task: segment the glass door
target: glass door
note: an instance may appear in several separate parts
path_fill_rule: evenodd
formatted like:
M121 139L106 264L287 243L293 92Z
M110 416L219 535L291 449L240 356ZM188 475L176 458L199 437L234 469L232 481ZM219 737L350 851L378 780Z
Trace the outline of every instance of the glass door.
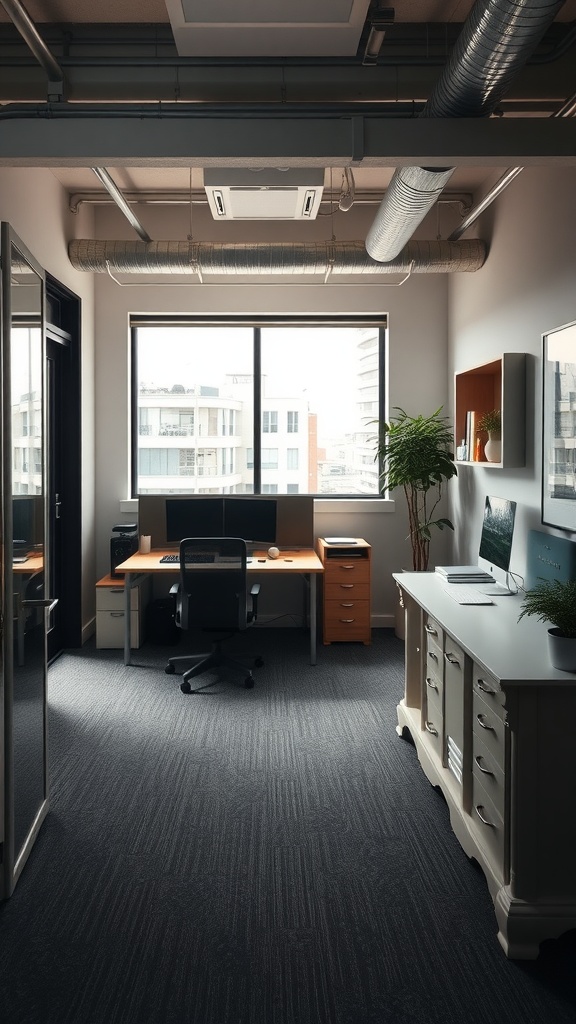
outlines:
M51 602L47 592L48 553L46 547L46 458L44 284L43 271L6 223L1 228L2 279L1 351L2 355L2 539L1 636L4 796L2 821L4 848L2 897L10 896L26 861L48 807L47 740L47 678L46 631Z

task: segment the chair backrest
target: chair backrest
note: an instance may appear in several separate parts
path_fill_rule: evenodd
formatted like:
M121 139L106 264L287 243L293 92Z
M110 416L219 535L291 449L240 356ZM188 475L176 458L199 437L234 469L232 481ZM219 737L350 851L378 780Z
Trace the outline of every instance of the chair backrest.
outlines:
M240 538L206 537L202 538L186 538L180 541L180 591L182 608L181 627L189 629L197 626L206 629L239 631L246 629L248 621L247 586L247 553L246 542Z

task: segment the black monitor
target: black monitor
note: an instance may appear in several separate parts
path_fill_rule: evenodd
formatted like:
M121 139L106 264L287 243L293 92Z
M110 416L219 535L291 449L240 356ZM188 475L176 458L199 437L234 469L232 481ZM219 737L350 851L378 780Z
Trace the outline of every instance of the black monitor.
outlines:
M498 497L486 496L482 529L480 542L478 564L492 574L496 582L503 584L493 592L499 594L517 592L508 587L508 580L513 538L516 509L516 502L511 500Z
M166 543L178 543L185 537L211 537L224 535L224 499L220 496L214 496L205 497L201 496L165 498L166 522Z
M42 544L43 536L42 524L43 520L43 499L41 495L15 495L12 502L14 551L28 551Z
M252 544L263 544L274 545L276 541L276 500L254 497L224 497L224 535L230 537L240 537Z

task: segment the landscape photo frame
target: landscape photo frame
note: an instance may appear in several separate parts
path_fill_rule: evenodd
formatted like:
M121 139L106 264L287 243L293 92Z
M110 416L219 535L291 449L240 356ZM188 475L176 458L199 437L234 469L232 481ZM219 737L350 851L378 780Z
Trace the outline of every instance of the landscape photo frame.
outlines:
M542 484L542 503L541 518L543 524L576 533L576 321L543 333Z

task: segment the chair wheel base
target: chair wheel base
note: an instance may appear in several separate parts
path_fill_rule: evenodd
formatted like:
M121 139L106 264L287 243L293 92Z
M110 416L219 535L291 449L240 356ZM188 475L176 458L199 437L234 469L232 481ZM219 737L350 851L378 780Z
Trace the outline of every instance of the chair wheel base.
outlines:
M190 682L188 681L184 681L180 684L180 688L182 692L186 694L190 694L192 692L192 688Z
M166 665L165 670L165 674L169 674L170 675L175 673L175 667L174 665L170 663Z
M254 688L255 683L254 679L252 675L250 675L245 678L244 685L245 688L248 689Z
M260 668L264 666L264 660L259 655L255 660L254 664L256 668Z

